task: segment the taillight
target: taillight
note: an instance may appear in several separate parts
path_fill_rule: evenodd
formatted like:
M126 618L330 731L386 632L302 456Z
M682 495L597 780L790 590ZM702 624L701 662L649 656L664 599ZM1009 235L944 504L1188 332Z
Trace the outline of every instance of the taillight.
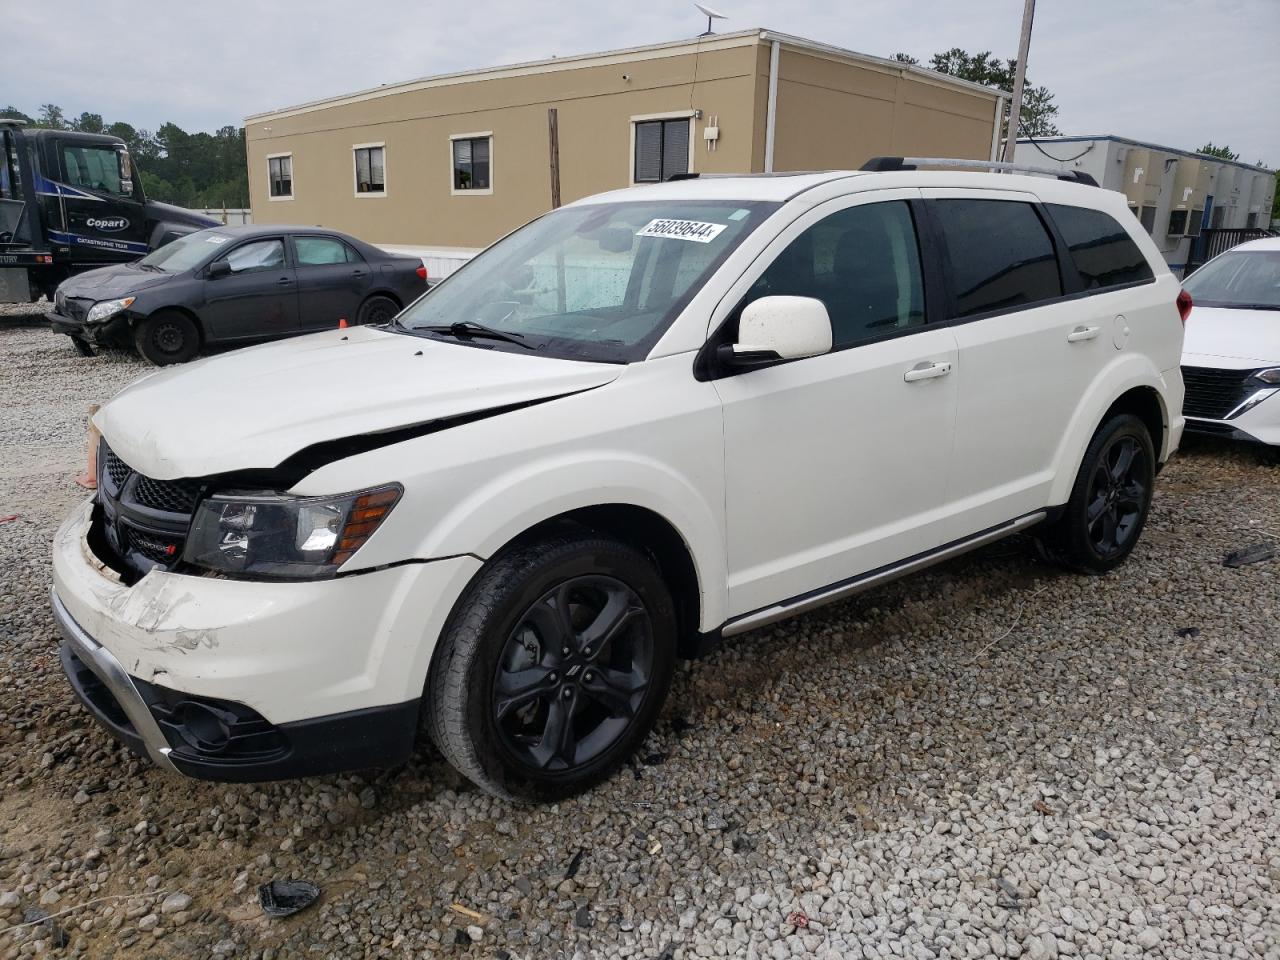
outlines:
M421 265L417 268L416 272L420 279L426 282L428 274L425 265Z
M1184 289L1179 292L1176 299L1176 303L1182 323L1185 325L1193 307L1193 301L1191 295Z

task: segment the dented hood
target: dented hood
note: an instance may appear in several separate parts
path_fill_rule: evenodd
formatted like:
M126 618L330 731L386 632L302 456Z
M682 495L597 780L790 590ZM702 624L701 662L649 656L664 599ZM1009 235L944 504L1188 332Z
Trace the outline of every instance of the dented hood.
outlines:
M609 383L621 373L622 366L542 357L532 353L497 351L360 327L307 336L233 352L153 373L129 385L93 418L114 452L134 469L158 480L205 476L236 470L275 467L293 454L316 443L396 429L517 404L556 397Z

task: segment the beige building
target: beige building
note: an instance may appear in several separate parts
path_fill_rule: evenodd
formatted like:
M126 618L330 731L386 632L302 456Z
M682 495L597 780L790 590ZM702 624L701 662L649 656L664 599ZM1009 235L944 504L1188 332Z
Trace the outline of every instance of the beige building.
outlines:
M687 173L759 172L857 167L874 155L919 155L990 159L1004 93L921 68L759 29L606 53L576 56L410 81L250 116L245 121L253 221L328 225L381 244L479 248L553 206L556 158L561 202L611 189Z

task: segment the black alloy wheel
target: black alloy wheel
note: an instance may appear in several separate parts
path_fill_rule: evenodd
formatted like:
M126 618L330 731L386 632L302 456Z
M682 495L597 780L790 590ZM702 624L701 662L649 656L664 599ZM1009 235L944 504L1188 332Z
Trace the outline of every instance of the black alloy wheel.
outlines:
M1087 519L1090 542L1100 558L1109 559L1124 551L1136 537L1144 515L1149 494L1147 479L1151 471L1146 459L1146 452L1135 436L1119 435L1112 438L1101 452L1092 475L1088 496Z
M1125 412L1114 416L1097 429L1084 455L1069 498L1058 518L1036 534L1043 554L1055 562L1083 573L1105 573L1122 563L1137 544L1149 512L1154 487L1156 455L1152 437L1142 419Z
M502 650L493 682L492 711L502 744L518 762L538 771L567 771L589 764L619 740L635 717L653 676L654 646L652 624L642 601L633 589L613 577L587 575L573 578L553 587L526 610Z
M493 795L520 800L554 800L577 794L604 779L626 760L653 728L670 685L676 659L677 613L670 589L652 558L632 545L568 522L559 531L501 552L478 573L455 605L435 649L424 692L423 725L450 765Z

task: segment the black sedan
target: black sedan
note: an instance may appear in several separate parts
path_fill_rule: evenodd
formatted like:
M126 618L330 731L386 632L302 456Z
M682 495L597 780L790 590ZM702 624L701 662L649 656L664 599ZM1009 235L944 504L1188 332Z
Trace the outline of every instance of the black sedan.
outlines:
M68 334L82 354L93 355L93 345L111 343L133 345L141 355L159 365L186 362L206 347L275 339L337 327L342 319L351 324L385 323L427 289L426 270L419 259L392 255L345 234L320 228L254 225L209 228L181 237L135 262L101 268L71 277L57 288L52 325L55 332Z

